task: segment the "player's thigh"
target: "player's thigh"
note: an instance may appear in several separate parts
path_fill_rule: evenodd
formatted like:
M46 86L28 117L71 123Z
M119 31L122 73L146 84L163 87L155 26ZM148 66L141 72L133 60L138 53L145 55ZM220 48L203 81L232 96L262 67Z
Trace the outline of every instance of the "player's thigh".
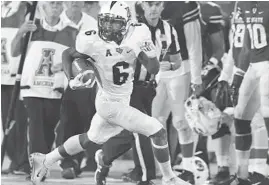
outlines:
M263 74L260 79L260 87L261 103L261 110L263 117L267 117L268 119L269 115L269 68L268 66L268 71Z
M98 144L102 144L112 137L118 134L123 130L120 126L113 124L108 123L108 121L100 116L97 112L93 117L91 123L90 129L88 130L87 134L90 140Z
M236 107L235 108L235 118L247 120L251 120L256 112L257 112L258 108L260 105L260 97L259 86L260 78L257 77L256 74L255 70L250 66L245 75L239 90L238 103Z
M166 82L165 80L161 79L156 89L156 95L153 100L152 105L152 116L158 119L162 119L160 121L163 119L167 119L167 111L168 111L164 105L166 105L167 100L168 101L167 97L167 93Z
M184 120L184 104L189 95L190 79L190 75L188 72L187 74L173 78L169 83L168 95L171 108L173 116L173 123L175 124Z
M119 110L117 116L110 119L113 124L118 125L131 132L142 134L146 136L150 136L156 133L162 128L163 128L162 124L155 118L149 116L143 113L137 109L132 107L128 105L120 104L122 105L116 105L116 103L114 107L118 107Z

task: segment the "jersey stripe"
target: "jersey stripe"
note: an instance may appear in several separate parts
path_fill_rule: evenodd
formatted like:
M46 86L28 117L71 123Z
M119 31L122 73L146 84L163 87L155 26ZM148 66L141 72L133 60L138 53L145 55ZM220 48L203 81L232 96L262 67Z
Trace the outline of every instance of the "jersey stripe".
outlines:
M190 22L194 20L199 18L200 14L200 10L198 6L197 8L196 8L193 10L183 15L183 21L185 25L187 22Z

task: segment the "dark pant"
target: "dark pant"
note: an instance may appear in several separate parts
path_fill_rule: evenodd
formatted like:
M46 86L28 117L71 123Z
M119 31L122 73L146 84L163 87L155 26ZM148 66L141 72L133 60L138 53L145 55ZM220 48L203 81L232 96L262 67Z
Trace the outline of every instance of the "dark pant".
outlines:
M27 140L27 115L26 110L23 104L23 101L17 100L16 103L14 118L15 122L14 126L12 128L9 133L7 140L7 153L9 157L11 160L10 169L13 170L23 170L27 172L29 172L29 166L27 148L28 145ZM5 128L4 124L5 124L7 116L9 106L12 92L14 86L6 85L1 85L1 108L3 129Z
M55 135L54 130L59 120L61 99L49 99L33 97L25 97L24 99L24 103L26 108L29 120L29 129L28 133L29 137L29 153L37 152L44 153L49 153L51 150L55 137Z
M113 161L131 148L133 149L133 153L135 168L142 173L140 173L142 177L146 177L141 181L151 180L156 178L155 169L155 163L150 138L144 136L138 133L134 139L134 134L126 130L124 130L118 135L108 140L103 146L104 156L104 160L107 165L110 165ZM131 98L130 105L147 114L151 116L151 109L152 101L156 94L155 88L151 85L144 85L134 85L133 92ZM145 169L141 168L145 165ZM144 162L144 164L140 163Z
M96 86L92 87L94 88L89 89L73 90L68 87L64 93L62 100L60 115L60 123L57 128L57 146L64 143L67 139L75 135L87 132L90 126L91 120L94 115L96 111L95 108L95 104ZM96 164L94 160L94 154L99 148L95 145L88 147L86 154L87 156L87 166L93 170L97 169L96 168ZM81 153L71 158L62 161L62 168L66 168L73 167L74 164L73 161L75 158L80 166L80 164L84 156L84 153Z

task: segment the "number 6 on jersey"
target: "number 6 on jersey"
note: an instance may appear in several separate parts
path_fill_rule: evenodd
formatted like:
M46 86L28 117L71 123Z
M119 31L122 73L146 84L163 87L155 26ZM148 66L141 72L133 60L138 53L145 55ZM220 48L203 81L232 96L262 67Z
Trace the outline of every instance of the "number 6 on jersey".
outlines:
M123 61L116 63L113 67L113 80L114 84L119 85L121 85L125 83L129 76L129 73L124 71L124 70L129 68L129 63L127 63Z

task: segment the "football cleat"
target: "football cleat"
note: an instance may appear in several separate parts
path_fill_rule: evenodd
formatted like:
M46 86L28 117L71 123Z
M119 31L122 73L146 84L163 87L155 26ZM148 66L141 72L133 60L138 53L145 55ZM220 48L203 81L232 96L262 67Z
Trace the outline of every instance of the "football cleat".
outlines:
M34 185L38 185L41 181L48 176L48 169L44 164L46 157L46 155L44 154L38 153L34 153L32 154L31 154L29 159L31 168L31 180Z
M229 181L231 177L229 171L229 167L219 167L218 170L218 172L215 177L214 177L205 183L208 185L222 185L222 183Z
M256 172L252 172L254 173L249 173L249 179L252 185L268 185L269 183L269 179L267 178L261 174Z
M95 154L95 160L97 164L97 169L96 169L94 178L96 185L106 185L106 178L108 174L110 166L105 165L103 161L103 157L104 155L102 150L100 149L101 150L97 150Z
M252 185L250 181L247 179L241 179L235 176L231 176L230 180L228 180L225 182L220 185Z
M193 173L189 171L185 170L182 170L180 174L178 176L179 178L184 180L184 181L188 182L193 185L195 184L195 178Z
M134 182L134 183L138 182L142 180L142 174L141 170L140 170L137 168L133 168L130 172L126 173L123 174L121 178L122 178L123 181L128 182Z
M190 183L183 180L177 177L174 177L168 180L164 180L163 178L162 182L162 185L192 185Z

